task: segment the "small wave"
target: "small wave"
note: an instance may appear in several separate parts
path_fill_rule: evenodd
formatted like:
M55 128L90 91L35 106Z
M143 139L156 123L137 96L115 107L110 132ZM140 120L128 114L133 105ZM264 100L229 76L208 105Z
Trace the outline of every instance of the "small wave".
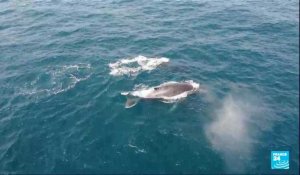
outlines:
M145 71L150 71L155 69L159 66L165 63L169 63L169 59L164 57L156 58L148 58L141 55L131 59L122 59L114 63L110 63L109 66L111 70L109 75L118 76L126 75L131 76L137 76L140 72Z
M37 75L35 79L27 83L22 87L19 89L20 95L26 95L24 96L30 95L30 96L34 95L36 96L51 95L60 93L68 90L74 88L77 83L81 81L85 80L89 78L91 74L90 70L91 68L90 64L83 64L79 63L81 64L72 65L68 65L53 67L48 67L45 72L38 75Z

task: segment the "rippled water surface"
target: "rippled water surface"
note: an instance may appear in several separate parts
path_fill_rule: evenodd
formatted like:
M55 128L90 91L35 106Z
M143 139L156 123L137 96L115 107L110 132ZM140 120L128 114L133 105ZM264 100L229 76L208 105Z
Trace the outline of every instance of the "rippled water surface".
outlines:
M290 169L280 173L297 173L299 165L299 133L299 101L299 4L298 0L282 1L278 0L268 1L232 0L228 1L184 0L178 1L164 0L107 0L103 1L55 0L0 0L0 173L197 173L275 173L270 168L270 150L290 150ZM179 103L167 104L155 101L142 101L132 108L124 109L126 98L119 93L141 85L154 86L169 81L193 80L199 83L203 91L188 97ZM150 71L144 71L135 76L111 76L108 64L127 58L134 58L140 55L147 57L169 57L169 63Z

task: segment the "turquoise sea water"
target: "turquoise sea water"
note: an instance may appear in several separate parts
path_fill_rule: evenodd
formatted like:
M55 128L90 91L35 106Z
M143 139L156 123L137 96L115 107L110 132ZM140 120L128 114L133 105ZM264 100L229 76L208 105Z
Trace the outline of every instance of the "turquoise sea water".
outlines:
M232 0L228 1L186 0L175 1L167 0L119 0L91 1L67 0L0 0L0 173L269 173L297 173L299 168L299 133L299 90L299 4L298 0L284 1L277 0L265 1ZM132 108L124 109L126 98L119 93L132 90L138 84L153 86L169 81L182 81L193 80L199 83L205 91L191 96L178 104L167 104L155 101L142 101ZM170 59L170 63L149 72L143 72L136 76L110 76L108 64L124 58L133 58L139 55L150 57L166 57ZM271 169L270 155L272 150L290 151L290 170L276 171Z

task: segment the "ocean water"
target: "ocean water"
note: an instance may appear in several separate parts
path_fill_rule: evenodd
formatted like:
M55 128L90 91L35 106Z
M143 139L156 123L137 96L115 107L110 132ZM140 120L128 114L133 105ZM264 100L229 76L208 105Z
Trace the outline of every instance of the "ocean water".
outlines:
M226 1L212 0L105 0L101 1L59 0L0 0L0 173L207 173L261 173L296 174L299 169L299 17L299 1L295 0L284 1L278 0L267 1L233 0ZM190 96L181 102L167 104L157 101L141 101L135 106L129 109L123 108L126 98L119 93L129 91L139 86L153 86L170 81L192 80L200 84L201 92ZM135 59L140 55L147 58L164 57L169 58L169 63L150 70L141 71L135 74L117 76L111 75L109 64L125 59ZM279 171L271 170L270 153L275 150L290 150L290 169Z

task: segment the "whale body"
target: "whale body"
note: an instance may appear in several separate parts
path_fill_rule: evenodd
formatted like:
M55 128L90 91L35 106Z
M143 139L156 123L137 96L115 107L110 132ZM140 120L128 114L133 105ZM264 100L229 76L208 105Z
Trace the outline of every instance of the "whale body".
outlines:
M120 93L123 95L127 96L127 100L125 104L125 108L129 108L135 106L138 102L140 99L157 100L161 101L165 103L171 103L176 102L186 97L191 94L196 93L199 89L199 84L189 80L190 81L178 82L167 82L160 85L148 88L145 88L133 91Z

